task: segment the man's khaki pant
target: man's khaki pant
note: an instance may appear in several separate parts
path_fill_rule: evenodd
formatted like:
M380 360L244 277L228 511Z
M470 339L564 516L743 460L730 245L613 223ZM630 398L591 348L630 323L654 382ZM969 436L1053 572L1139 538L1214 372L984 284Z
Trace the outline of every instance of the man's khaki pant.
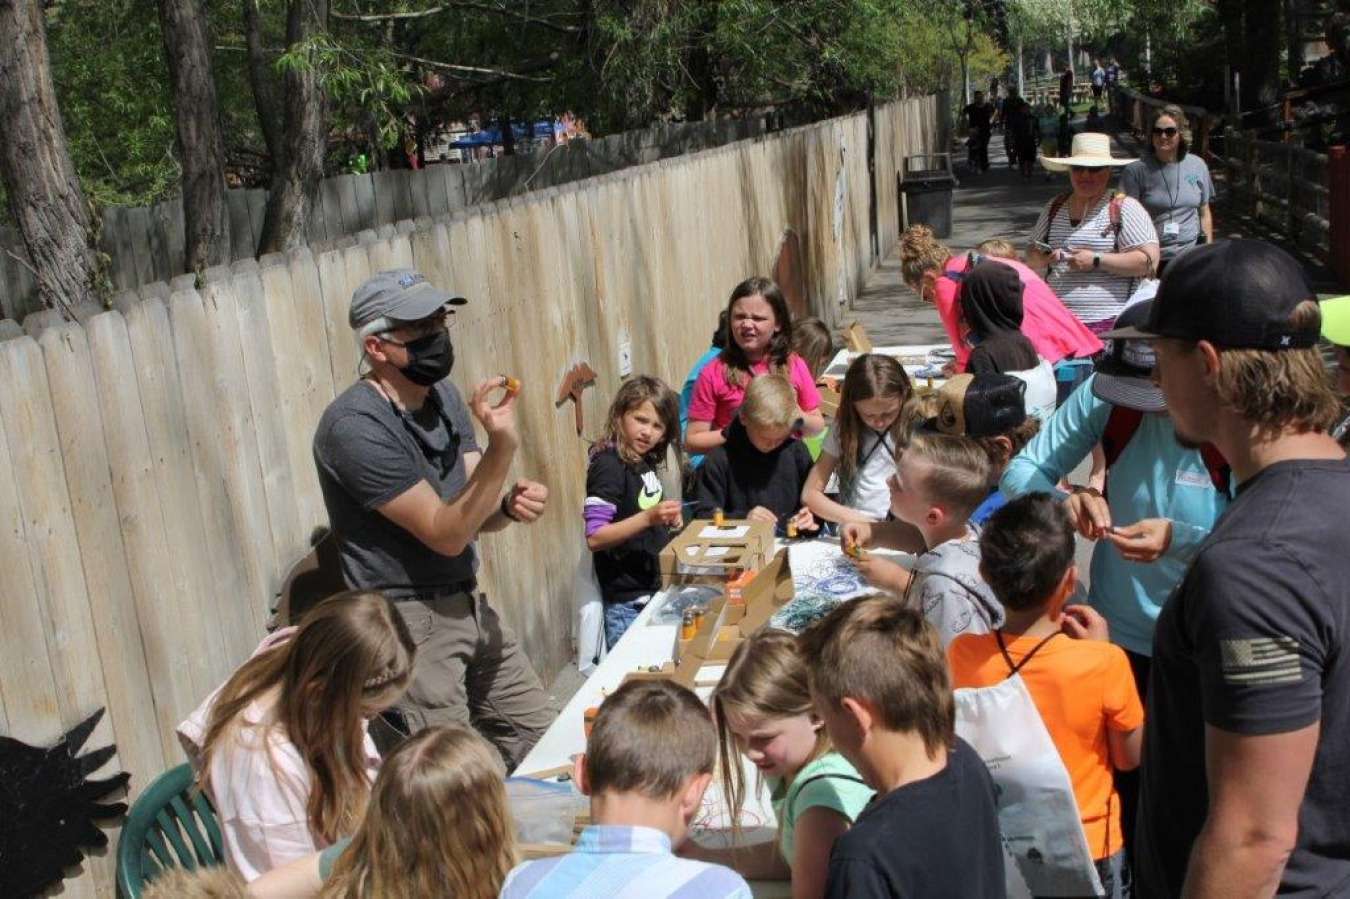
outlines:
M510 771L524 758L558 714L513 633L504 625L481 593L459 592L394 600L417 648L413 682L397 706L412 734L427 727L453 723L472 726L498 749Z

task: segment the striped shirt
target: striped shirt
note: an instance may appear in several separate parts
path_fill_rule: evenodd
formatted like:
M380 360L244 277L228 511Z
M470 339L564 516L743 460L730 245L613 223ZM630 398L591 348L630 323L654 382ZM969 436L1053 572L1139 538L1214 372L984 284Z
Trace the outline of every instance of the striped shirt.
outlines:
M1070 223L1071 199L1061 203L1047 234L1047 219L1052 204L1048 204L1041 214L1032 232L1032 240L1045 240L1054 249L1085 249L1104 254L1129 251L1150 244L1158 244L1158 238L1151 217L1141 204L1132 198L1124 198L1120 204L1120 230L1118 243L1110 212L1110 193L1106 192L1076 226ZM1114 321L1130 296L1135 279L1098 270L1072 272L1065 261L1054 265L1045 280L1067 308L1085 324Z
M523 863L510 872L501 890L502 899L566 899L570 897L599 899L750 899L750 887L740 875L725 867L680 858L673 855L669 835L653 828L595 824L582 831L571 854Z

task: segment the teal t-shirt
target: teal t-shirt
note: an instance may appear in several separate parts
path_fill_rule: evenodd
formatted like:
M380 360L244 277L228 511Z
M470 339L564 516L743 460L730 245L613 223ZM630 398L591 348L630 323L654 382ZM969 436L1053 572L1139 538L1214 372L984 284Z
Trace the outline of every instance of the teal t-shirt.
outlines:
M342 838L320 852L318 861L320 878L322 882L327 882L337 858L348 846L351 842L351 838Z
M875 792L864 783L851 764L836 752L829 752L806 765L788 786L778 779L770 779L772 808L780 823L780 849L789 863L793 860L795 820L806 810L813 807L824 807L839 813L852 823L872 799Z

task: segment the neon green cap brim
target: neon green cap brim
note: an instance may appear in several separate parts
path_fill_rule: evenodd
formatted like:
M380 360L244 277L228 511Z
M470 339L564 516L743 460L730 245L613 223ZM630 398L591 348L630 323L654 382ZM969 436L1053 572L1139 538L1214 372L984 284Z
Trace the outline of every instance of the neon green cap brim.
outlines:
M1320 306L1322 319L1321 332L1323 338L1333 344L1340 346L1350 346L1350 295L1321 301Z

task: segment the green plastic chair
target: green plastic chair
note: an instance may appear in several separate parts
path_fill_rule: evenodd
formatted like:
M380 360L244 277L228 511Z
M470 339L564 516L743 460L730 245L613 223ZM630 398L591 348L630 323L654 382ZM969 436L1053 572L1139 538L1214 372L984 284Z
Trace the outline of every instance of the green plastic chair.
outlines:
M121 833L117 853L117 885L119 895L127 899L140 899L142 888L167 868L176 867L195 869L200 866L215 866L224 864L222 840L214 809L205 794L194 788L190 765L184 764L167 771L150 784L130 809Z

